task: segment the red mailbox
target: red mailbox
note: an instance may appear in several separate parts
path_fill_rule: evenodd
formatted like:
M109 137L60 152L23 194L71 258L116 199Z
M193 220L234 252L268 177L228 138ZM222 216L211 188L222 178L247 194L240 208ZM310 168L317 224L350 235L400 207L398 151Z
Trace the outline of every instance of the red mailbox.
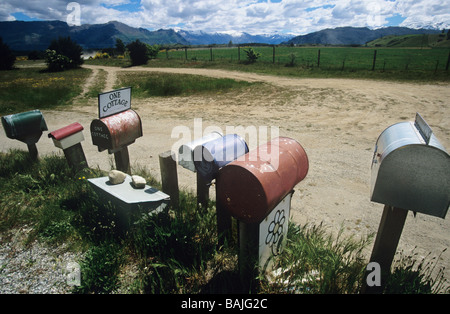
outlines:
M268 215L283 198L291 192L295 185L306 177L309 167L308 157L302 146L295 140L284 137L278 137L230 163L220 170L217 180L218 189L217 194L218 201L237 219L245 223L259 223Z
M143 135L141 120L138 114L134 110L130 109L123 112L109 116L105 118L97 119L93 120L90 127L93 144L97 146L99 151L102 151L108 149L110 153L116 152L135 142L135 140Z

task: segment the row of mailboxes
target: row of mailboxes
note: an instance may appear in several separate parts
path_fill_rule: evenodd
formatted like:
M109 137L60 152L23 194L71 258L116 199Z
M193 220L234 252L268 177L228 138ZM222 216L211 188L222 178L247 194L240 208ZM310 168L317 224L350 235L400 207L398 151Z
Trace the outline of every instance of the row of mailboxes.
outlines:
M93 144L97 146L99 151L107 150L111 153L115 153L134 143L136 139L142 136L142 124L139 115L134 111L130 109L123 112L99 119L93 120L90 127ZM5 116L2 117L2 124L8 138L19 140L36 150L35 144L38 142L44 131L48 130L45 120L40 110L32 110L32 111ZM81 149L80 142L84 140L82 124L77 123L72 124L49 133L49 138L52 138L55 146L61 149L65 152L75 146ZM85 162L85 158L77 158L76 158Z

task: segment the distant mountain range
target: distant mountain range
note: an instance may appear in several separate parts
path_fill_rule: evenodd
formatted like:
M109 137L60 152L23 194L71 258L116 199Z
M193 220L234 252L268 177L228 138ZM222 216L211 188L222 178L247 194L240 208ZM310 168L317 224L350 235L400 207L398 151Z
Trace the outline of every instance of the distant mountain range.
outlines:
M0 36L7 45L13 50L20 51L45 50L53 39L70 36L76 42L85 49L94 49L114 47L118 37L126 44L138 39L143 42L149 44L209 45L214 44L241 44L245 43L286 44L357 45L362 45L370 41L384 36L393 35L427 34L440 32L439 30L413 29L398 27L391 27L374 30L363 28L346 27L333 29L328 29L297 37L277 34L267 35L252 35L245 33L207 33L200 31L195 32L182 30L175 30L171 29L152 31L142 28L135 28L116 21L103 24L71 26L61 21L34 21L30 22L18 21L0 22Z
M372 30L368 28L340 27L341 28L327 29L305 35L295 37L288 41L284 44L293 44L297 45L306 44L329 45L363 45L369 42L382 37L396 35L431 34L440 33L440 30L432 29L413 29L402 27L389 27Z

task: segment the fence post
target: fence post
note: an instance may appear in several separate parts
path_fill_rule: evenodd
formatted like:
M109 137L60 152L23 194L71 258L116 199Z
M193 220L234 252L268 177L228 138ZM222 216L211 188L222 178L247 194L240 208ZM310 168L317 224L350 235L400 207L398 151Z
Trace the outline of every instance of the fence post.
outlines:
M446 66L445 70L448 71L450 63L450 52L449 50L449 54Z
M273 64L275 64L275 45L273 45Z
M320 68L320 63L321 51L319 48L318 52L318 56L317 67Z
M240 61L240 47L238 44L238 61Z
M210 49L210 61L213 61L213 55L212 46Z
M187 53L187 47L185 47L185 60L187 61L188 58Z
M159 159L161 175L162 191L170 196L172 206L178 206L179 202L179 193L177 172L177 168L175 158L175 154L171 151L167 151L160 154Z
M376 70L375 69L376 62L377 50L374 50L374 54L373 61L372 71Z

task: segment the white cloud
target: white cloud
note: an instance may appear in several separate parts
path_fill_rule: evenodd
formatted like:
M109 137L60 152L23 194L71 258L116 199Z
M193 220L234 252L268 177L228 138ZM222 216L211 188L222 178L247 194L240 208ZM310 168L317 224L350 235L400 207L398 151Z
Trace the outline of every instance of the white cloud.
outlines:
M450 27L450 0L400 0L396 1L386 0L308 0L304 1L296 0L284 0L280 2L249 0L140 0L140 6L135 4L137 0L79 0L81 7L81 23L86 24L104 23L109 21L116 20L135 27L143 27L152 29L167 28L176 26L190 30L201 30L209 32L222 31L246 32L255 34L260 33L288 32L296 34L302 34L326 28L332 28L341 26L374 27L381 27L387 24L387 19L395 15L399 15L405 18L401 26L423 26L437 23L441 27ZM48 0L44 2L37 0L20 1L14 0L2 0L0 7L0 20L9 20L14 19L12 13L21 12L33 18L49 20L56 19L64 21L69 13L66 9L67 3L74 0ZM125 4L134 4L132 12L125 12Z

